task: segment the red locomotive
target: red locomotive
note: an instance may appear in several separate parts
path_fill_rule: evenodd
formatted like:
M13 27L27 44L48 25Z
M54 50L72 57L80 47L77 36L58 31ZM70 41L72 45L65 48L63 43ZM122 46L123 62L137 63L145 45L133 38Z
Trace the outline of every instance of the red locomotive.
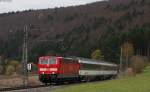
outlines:
M68 81L88 81L96 79L110 78L116 76L118 72L118 68L116 64L101 61L91 60L93 59L77 58L62 57L50 56L44 56L39 58L38 70L39 76L40 81L46 84L49 83L58 83Z

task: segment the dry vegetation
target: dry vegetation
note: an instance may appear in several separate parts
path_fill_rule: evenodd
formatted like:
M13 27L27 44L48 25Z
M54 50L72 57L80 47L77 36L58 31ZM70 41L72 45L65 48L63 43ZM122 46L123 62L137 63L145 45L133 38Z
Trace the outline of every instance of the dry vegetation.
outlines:
M131 67L132 67L134 72L137 73L141 73L143 69L144 69L147 64L148 66L149 61L147 57L139 56L133 56L131 59Z
M135 76L140 73L144 71L142 70L148 65L150 61L149 61L148 57L136 55L134 56L132 56L129 61L129 66L127 67L126 68L124 64L124 69L122 71L119 76L120 78L123 77Z
M15 87L22 86L23 85L23 81L21 76L10 77L6 76L7 77L4 76L2 76L6 78L0 79L0 88L9 87ZM38 76L36 75L34 76L29 76L29 80L28 84L31 85L35 86L36 85L41 85L42 83L38 80Z

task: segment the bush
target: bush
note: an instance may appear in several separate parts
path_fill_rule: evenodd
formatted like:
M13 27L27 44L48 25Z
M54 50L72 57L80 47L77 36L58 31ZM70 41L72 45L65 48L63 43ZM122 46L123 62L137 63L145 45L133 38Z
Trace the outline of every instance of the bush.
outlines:
M4 70L4 68L1 64L0 66L0 74L2 74Z
M5 74L8 75L12 75L16 73L19 74L21 73L20 69L21 71L21 67L19 61L13 60L9 61L9 62L6 67Z
M22 74L22 65L20 64L15 68L16 70L14 71L18 74Z
M14 66L15 70L16 73L18 70L19 65L20 65L19 61L13 60L11 61L7 64Z
M148 59L146 57L140 56L133 56L131 59L131 67L132 67L134 72L137 73L143 72L142 71L147 64L148 63Z
M6 74L8 76L12 75L12 73L13 75L15 71L15 67L11 65L8 65L6 69L5 75Z
M17 66L19 65L19 61L13 60L11 62L10 60L8 64L10 65Z

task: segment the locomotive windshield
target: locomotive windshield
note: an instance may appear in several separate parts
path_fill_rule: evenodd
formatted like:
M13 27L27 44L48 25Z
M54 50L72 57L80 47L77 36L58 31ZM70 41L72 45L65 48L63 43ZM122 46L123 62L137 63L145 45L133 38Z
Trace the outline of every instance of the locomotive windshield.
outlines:
M48 60L40 60L40 64L48 64Z
M42 64L56 64L56 59L54 58L48 58L46 59L41 59L39 63Z
M56 59L54 58L50 58L49 60L49 64L56 64Z

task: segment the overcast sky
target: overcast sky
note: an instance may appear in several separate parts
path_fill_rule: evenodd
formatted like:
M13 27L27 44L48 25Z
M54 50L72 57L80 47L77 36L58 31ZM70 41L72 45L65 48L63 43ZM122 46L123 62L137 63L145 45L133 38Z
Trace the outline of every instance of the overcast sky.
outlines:
M13 11L18 11L32 9L44 9L49 8L60 7L65 6L63 7L75 5L80 5L94 2L98 1L102 1L100 0L0 0L0 13L8 12Z

